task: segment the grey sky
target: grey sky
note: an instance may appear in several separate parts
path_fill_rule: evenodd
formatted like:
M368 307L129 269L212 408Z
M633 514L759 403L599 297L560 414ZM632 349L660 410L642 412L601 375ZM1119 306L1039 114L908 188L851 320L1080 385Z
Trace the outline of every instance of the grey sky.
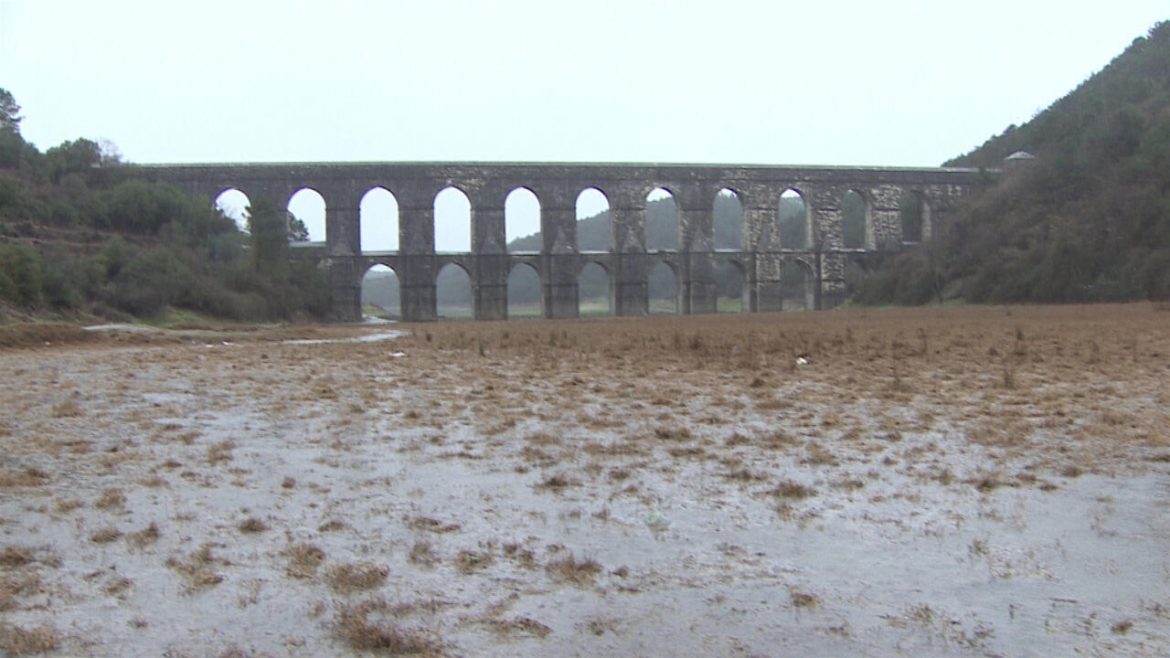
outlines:
M1022 123L1096 71L1168 13L1164 0L1120 0L1109 4L1029 0L840 2L688 1L555 2L548 0L440 1L280 0L173 2L154 0L0 0L0 82L24 107L23 134L42 149L79 136L111 139L130 161L448 160L699 162L931 166L969 150L1011 123Z

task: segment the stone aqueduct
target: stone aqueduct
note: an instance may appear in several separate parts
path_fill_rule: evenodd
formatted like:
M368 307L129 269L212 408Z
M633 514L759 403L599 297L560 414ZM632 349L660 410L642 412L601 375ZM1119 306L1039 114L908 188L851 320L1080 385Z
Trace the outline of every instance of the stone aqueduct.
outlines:
M658 262L665 262L675 274L680 313L714 313L717 299L716 268L730 262L745 275L747 311L781 311L781 273L786 262L796 261L813 276L815 308L831 308L843 300L846 260L903 244L899 205L908 193L921 200L925 209L921 240L929 239L931 226L939 224L977 181L979 170L934 168L809 167L648 164L459 163L274 163L270 164L191 164L143 166L143 175L213 199L226 190L237 189L253 200L266 198L282 209L296 192L307 187L321 194L327 208L325 245L295 252L317 258L328 269L335 314L341 321L361 318L361 278L376 263L391 267L399 277L404 321L425 321L437 318L436 277L443 266L457 263L470 277L476 319L507 318L507 280L512 268L525 263L535 269L541 281L544 315L552 319L578 317L578 277L584 267L595 262L608 273L614 315L640 315L648 313L648 273ZM399 251L365 253L360 242L359 207L365 192L380 187L391 191L399 205ZM465 254L435 251L434 202L437 193L450 186L463 191L471 205L471 250ZM505 197L519 187L531 191L539 200L542 247L539 253L508 253L505 238ZM579 193L592 187L604 193L609 203L612 237L608 252L578 251L576 205ZM656 188L665 188L676 200L679 249L647 251L645 225L647 195ZM737 193L744 211L743 246L735 251L714 249L713 207L716 194L726 188ZM789 245L779 243L780 196L789 189L802 195L808 215L805 244ZM860 194L865 203L865 245L845 248L841 204L849 190Z

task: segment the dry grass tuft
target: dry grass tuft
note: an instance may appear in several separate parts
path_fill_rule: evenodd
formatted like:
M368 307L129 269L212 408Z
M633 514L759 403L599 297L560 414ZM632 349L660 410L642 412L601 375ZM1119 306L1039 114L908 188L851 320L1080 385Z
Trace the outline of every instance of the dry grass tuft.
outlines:
M193 591L210 587L217 585L223 581L223 576L215 571L216 565L229 565L227 561L214 556L212 544L203 544L199 549L184 558L173 556L166 561L166 565L176 571L185 578L188 590Z
M419 539L414 542L410 550L408 559L412 563L427 566L432 566L439 561L439 557L434 551L433 547L430 541L423 539Z
M249 517L237 524L237 528L241 533L248 534L257 534L265 532L269 530L269 525L264 521L256 517Z
M0 471L0 488L31 487L42 486L48 481L49 477L47 473L35 467L30 467L17 471Z
M376 600L353 605L343 605L338 607L333 626L334 635L355 651L364 651L393 656L415 655L424 656L442 656L442 643L420 631L404 629L385 617L389 606L384 601Z
M607 474L608 479L615 482L623 481L629 478L632 474L630 470L625 468L615 468L610 470Z
M103 591L112 596L116 596L130 589L134 584L132 580L124 577L119 577L112 580L103 587Z
M767 474L759 471L754 471L746 467L739 467L723 473L723 477L732 480L747 482L758 481L767 479Z
M128 534L126 538L129 544L137 548L142 548L155 542L160 538L160 531L158 526L155 522L151 522L147 527L140 531Z
M920 604L907 609L905 616L908 620L912 621L924 626L932 624L936 615L935 611L927 604Z
M657 439L664 440L684 441L693 438L691 431L688 428L676 425L662 425L654 428L654 435Z
M724 445L730 448L743 445L748 445L751 443L751 439L740 432L736 431L724 441Z
M978 477L966 481L971 484L981 493L988 493L1005 484L994 474L985 474Z
M497 634L511 636L526 636L538 638L544 638L552 632L551 628L529 617L517 617L512 619L494 619L486 622Z
M0 612L15 609L20 597L31 595L41 591L42 583L40 576L34 572L25 572L23 573L11 573L0 577Z
M535 486L539 489L550 489L557 491L573 486L579 486L581 482L563 473L559 473L550 476Z
M144 486L151 488L159 488L167 486L167 481L159 475L153 475L138 481Z
M120 488L108 488L101 493L93 505L97 508L106 510L124 507L127 501L125 494Z
M10 546L3 547L0 551L0 566L7 568L13 568L25 566L34 562L35 558L33 550L27 547Z
M323 523L318 527L318 531L323 532L335 532L343 530L350 529L351 526L347 523L343 521L335 519L331 519Z
M216 656L216 658L264 658L270 654L260 654L240 648L239 646L233 645Z
M835 455L819 444L814 443L809 445L807 454L801 461L802 464L822 466L835 466L839 465L839 461Z
M80 417L85 413L75 398L71 397L55 405L52 410L53 417L58 418Z
M772 450L780 450L794 446L798 444L798 440L794 437L783 430L777 430L760 439L759 443L761 447Z
M461 550L456 556L455 561L455 565L461 573L466 575L486 568L494 563L494 559L490 554L486 552L466 550Z
M767 491L766 494L775 497L789 499L804 499L812 497L816 495L816 489L791 480L786 480L779 483L772 489Z
M867 485L863 480L856 478L843 477L832 482L832 486L837 489L848 491L856 491L863 488Z
M381 586L385 581L389 572L388 567L368 562L359 562L336 565L330 568L325 575L326 581L333 590L340 594L347 594L360 590L369 590Z
M222 462L229 462L233 460L232 450L237 446L234 441L229 439L221 441L209 446L207 453L207 461L209 466L214 466Z
M60 633L51 625L46 624L30 628L25 628L8 623L0 622L0 649L13 656L21 656L46 653L54 651L59 647L61 640Z
M526 569L534 569L536 565L536 557L534 552L530 549L524 548L523 545L517 542L509 542L502 545L504 555Z
M570 554L564 557L549 562L546 566L546 571L552 579L558 582L566 582L580 587L593 584L595 576L602 571L602 566L597 561L590 558L579 560Z
M110 543L122 537L123 533L115 527L110 526L98 530L91 534L90 541L94 543L103 544Z
M531 444L541 446L561 445L561 438L545 431L537 431L527 436L526 441Z
M323 562L326 555L321 548L313 544L305 543L291 545L287 551L289 559L289 565L286 573L295 578L310 578L314 576L318 568Z
M1015 390L1017 387L1017 381L1015 373L1015 368L1009 364L1007 360L1005 360L1002 365L1001 387L1006 390Z
M62 513L68 513L84 506L84 502L78 499L72 498L58 500L55 506L56 511Z
M795 608L809 608L818 607L821 603L820 598L813 594L789 588L790 601Z
M693 458L700 459L707 456L707 451L700 447L691 445L693 446L677 446L669 448L667 452L673 457L680 458Z
M443 534L460 531L461 527L458 523L446 523L430 517L418 516L405 519L407 526L415 530Z

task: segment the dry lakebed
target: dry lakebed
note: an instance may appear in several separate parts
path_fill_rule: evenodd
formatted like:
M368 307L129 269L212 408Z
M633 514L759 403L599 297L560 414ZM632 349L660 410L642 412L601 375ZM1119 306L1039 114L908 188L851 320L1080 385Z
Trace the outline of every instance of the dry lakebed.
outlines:
M100 332L95 340L0 349L0 654L199 657L373 655L480 656L1158 656L1170 655L1170 309L1136 303L1118 306L961 308L412 325L286 327L234 332Z

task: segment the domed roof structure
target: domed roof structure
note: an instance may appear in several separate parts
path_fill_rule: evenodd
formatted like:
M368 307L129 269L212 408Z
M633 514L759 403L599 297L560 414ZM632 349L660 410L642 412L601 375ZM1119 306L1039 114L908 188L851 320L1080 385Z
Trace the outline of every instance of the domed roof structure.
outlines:
M1020 169L1029 165L1037 160L1036 156L1025 151L1020 150L1013 153L1005 158L1003 162L1003 170L1010 171Z

